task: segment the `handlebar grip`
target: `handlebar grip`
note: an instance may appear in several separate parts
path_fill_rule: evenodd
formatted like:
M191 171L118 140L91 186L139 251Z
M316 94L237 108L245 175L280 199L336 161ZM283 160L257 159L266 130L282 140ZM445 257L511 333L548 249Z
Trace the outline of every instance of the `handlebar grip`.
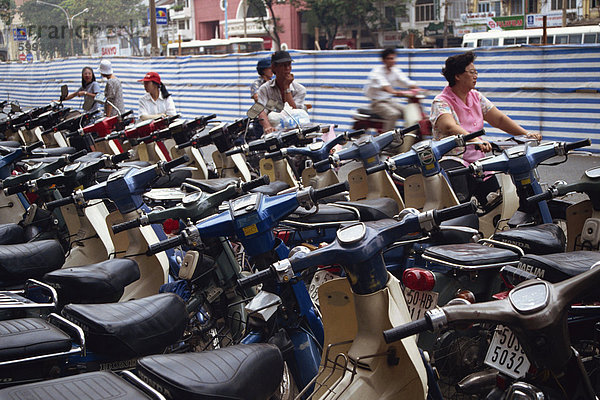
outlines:
M73 130L75 131L67 132L65 135L65 137L69 139L79 135L80 134L79 130Z
M74 202L74 198L71 196L69 196L64 198L52 201L46 203L46 208L48 209L52 209L63 206L64 205L70 204Z
M313 194L313 198L315 202L319 200L330 196L336 194L349 190L349 183L347 181L336 184L323 188L314 190Z
M420 129L420 125L419 123L415 123L417 124L412 125L401 130L402 135L403 134L406 134L416 130L418 130Z
M361 135L365 133L365 129L360 129L350 132L347 133L348 138L353 138Z
M456 169L448 170L446 171L446 175L449 177L455 176L464 175L468 174L472 172L470 167L461 167Z
M43 141L39 141L27 146L24 147L24 151L26 154L30 154L33 150L41 147L45 144L44 143Z
M81 150L73 154L67 156L67 159L69 163L70 163L79 158L87 154L87 151L85 150Z
M318 168L329 165L331 164L331 160L328 158L325 159L320 161L319 161L313 164L314 168Z
M264 185L268 185L270 183L270 179L268 175L264 175L256 179L246 183L243 183L241 187L243 192L248 192L251 190Z
M320 125L316 125L316 126L301 130L302 135L306 135L314 132L318 132L321 128Z
M131 153L129 151L125 151L125 152L111 156L111 161L113 164L117 164L126 160L130 158L131 157Z
M121 120L122 120L128 116L132 114L133 114L133 110L129 110L121 114Z
M540 202L545 200L549 200L553 198L553 194L551 190L548 190L544 192L533 196L528 197L526 200L527 204L530 206L534 205Z
M366 174L368 175L384 170L388 169L388 167L387 163L384 162L372 167L366 169Z
M226 151L225 152L224 154L227 156L232 156L230 155L238 154L243 152L243 150L241 147L237 147Z
M591 141L588 137L588 139L584 139L579 141L574 142L565 144L564 148L566 153L567 152L578 148L589 146L591 145Z
M174 237L154 244L151 244L148 248L146 255L151 256L158 253L162 252L185 243L185 239L182 234Z
M6 188L4 190L5 195L8 196L16 194L22 192L26 191L28 189L28 185L25 183Z
M274 271L270 268L266 269L258 272L250 276L238 279L238 284L241 288L245 288L255 286L259 284L263 283L269 279L274 275Z
M141 225L140 219L136 217L136 219L117 224L113 225L112 226L112 230L114 234L120 233L120 232L138 227Z
M189 157L187 155L183 155L183 156L168 162L164 164L164 170L168 173L174 168L178 166L182 165L188 162L189 161Z
M204 117L204 121L208 121L216 118L217 116L217 115L213 113L214 114L207 115L209 116Z
M275 158L283 156L281 150L277 150L277 151L264 154L264 158Z
M466 142L477 137L481 136L485 134L485 130L483 129L481 129L481 130L464 135L463 136L464 141Z
M426 318L422 318L402 325L391 329L385 330L383 334L385 342L389 344L411 336L425 331L433 329L430 319Z
M106 135L105 137L100 137L94 138L94 143L99 143L107 140L107 139Z
M474 203L469 202L450 207L445 209L433 211L433 218L436 224L440 225L439 224L444 221L460 217L466 215L470 214L475 213L476 207Z
M193 142L193 140L189 140L189 141L176 145L175 147L180 150L191 146Z

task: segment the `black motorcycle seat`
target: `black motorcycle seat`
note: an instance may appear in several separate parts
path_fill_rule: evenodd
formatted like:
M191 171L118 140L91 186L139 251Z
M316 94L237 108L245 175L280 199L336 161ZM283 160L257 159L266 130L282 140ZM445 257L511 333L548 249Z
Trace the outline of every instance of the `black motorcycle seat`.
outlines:
M371 119L377 119L383 120L385 119L375 113L369 108L366 108L362 107L364 108L359 108L357 109L357 113L364 115Z
M20 147L21 145L19 142L15 141L0 141L0 146L9 147L13 148Z
M51 324L40 318L23 318L17 319L0 321L0 361L16 360L31 357L48 354L52 354L69 351L71 348L71 340L70 336Z
M24 281L29 278L39 279L46 273L60 268L64 262L64 252L59 242L51 239L32 242L0 246L0 282L5 283L19 281Z
M0 390L0 400L21 400L25 399L36 400L130 400L147 400L155 398L147 395L139 389L110 371L96 371L82 374L64 377L56 379L26 384L7 388Z
M0 224L0 245L12 244L16 244L25 242L25 234L24 229L20 225L12 223L7 224Z
M561 227L555 224L548 223L535 226L527 226L514 228L504 231L498 232L492 236L492 239L518 246L527 254L535 254L540 255L564 252L566 243L566 237Z
M450 229L446 230L443 229L434 233L431 240L432 243L454 244L467 243L472 242L474 233L457 230ZM469 214L442 222L441 226L467 227L477 230L479 229L479 220L476 214Z
M60 304L76 303L80 304L117 302L121 297L126 286L140 278L140 273L138 265L134 260L122 258L117 258L98 263L79 267L58 269L44 275L43 281L54 287L57 291Z
M68 154L74 154L77 150L73 147L57 147L55 148L42 148L34 149L31 154L29 158L50 157L56 157Z
M181 338L189 319L184 302L180 297L172 293L163 293L147 297L120 303L98 304L70 304L64 307L61 313L67 319L82 327L86 333L86 337L88 348L99 353L118 356L122 358L133 357L162 352L167 346L174 343Z
M573 251L573 252L549 254L550 255L537 255L527 254L521 258L518 267L535 275L549 282L554 283L567 279L589 270L592 265L600 261L600 252L594 251Z
M271 196L276 194L290 187L288 184L282 181L273 181L267 185L263 185L253 189L249 192L256 193L260 193Z
M394 199L382 197L383 198L354 201L344 201L336 202L336 204L346 205L355 208L360 212L360 221L374 221L387 218L392 218L399 213L399 209L398 205Z
M237 178L227 178L205 179L196 179L188 178L184 182L199 188L206 193L214 193L220 191L224 189L230 185L238 182L240 180Z
M470 269L499 268L505 265L516 265L519 260L519 255L511 250L490 247L475 243L464 243L460 244L454 244L434 246L427 247L422 256L430 262L435 262L453 267Z
M259 400L269 398L279 387L283 372L283 361L281 353L277 346L266 344L249 344L232 346L206 352L160 355L155 355L139 359L136 368L139 375L145 380L154 383L153 387L160 387L170 394L168 397L174 399L199 400Z
M359 217L351 210L347 208L335 206L334 204L320 204L316 213L314 207L308 211L303 207L299 207L285 219L288 220L297 222L314 224L332 222L337 222L356 221Z
M192 176L192 171L189 169L173 169L169 174L159 177L156 181L152 183L151 188L179 188L183 182L184 182Z

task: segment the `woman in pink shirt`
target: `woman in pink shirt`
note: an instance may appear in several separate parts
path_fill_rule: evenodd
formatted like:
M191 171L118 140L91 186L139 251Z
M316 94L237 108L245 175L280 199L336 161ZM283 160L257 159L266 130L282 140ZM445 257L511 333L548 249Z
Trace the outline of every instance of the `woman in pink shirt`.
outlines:
M446 61L442 73L447 80L449 85L433 100L430 117L433 127L434 138L438 140L447 136L471 133L483 128L485 120L491 125L515 136L522 135L539 140L542 138L541 134L528 132L499 110L484 96L475 89L478 74L473 62L476 54L470 51L466 53L449 57ZM480 138L473 139L481 150L469 145L462 156L465 161L470 163L483 157L485 153L491 150L491 145Z

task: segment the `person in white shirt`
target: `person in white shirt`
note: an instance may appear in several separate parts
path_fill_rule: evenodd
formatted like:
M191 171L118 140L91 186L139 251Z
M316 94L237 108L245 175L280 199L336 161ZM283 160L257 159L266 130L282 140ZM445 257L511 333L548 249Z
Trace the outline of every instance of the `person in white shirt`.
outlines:
M393 48L386 48L381 52L382 63L371 70L368 77L368 81L364 88L364 93L371 101L371 110L386 121L383 127L384 133L395 128L396 120L400 118L403 114L403 105L395 101L393 97L402 97L401 91L396 90L395 87L401 86L411 88L418 88L415 82L411 80L401 69L395 66L396 60L396 50Z
M176 115L175 105L173 99L163 83L161 81L159 74L156 72L148 72L143 79L139 80L139 82L143 82L144 88L147 93L139 99L139 104L138 113L141 120L153 119L165 116L172 116Z

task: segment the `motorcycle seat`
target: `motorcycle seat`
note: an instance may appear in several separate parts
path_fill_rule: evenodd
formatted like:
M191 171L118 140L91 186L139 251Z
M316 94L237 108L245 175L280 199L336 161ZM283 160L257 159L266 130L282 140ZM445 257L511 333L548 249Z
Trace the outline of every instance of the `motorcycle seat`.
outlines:
M456 244L472 242L473 234L474 233L457 230L447 229L449 230L441 230L432 234L431 243L447 244ZM468 227L477 230L479 229L479 220L476 214L469 214L463 216L442 222L440 226Z
M240 180L237 178L227 178L205 179L196 179L188 178L184 182L199 188L206 193L214 193L222 190L229 186L229 185L237 183Z
M74 154L77 150L73 147L57 147L55 148L42 148L34 149L31 153L30 158L52 157L56 157L69 154Z
M179 188L183 182L184 182L192 176L192 171L189 169L184 169L185 167L181 168L173 169L169 174L159 177L156 181L152 183L151 188Z
M14 148L19 147L21 146L19 142L15 141L0 141L0 146L9 147Z
M72 346L72 341L70 336L53 325L40 318L24 318L18 319L0 321L0 361L17 360L42 355L59 353L69 351Z
M391 218L398 214L399 210L398 205L393 199L383 197L376 199L368 199L356 201L347 201L337 202L336 204L346 205L358 209L360 216L360 220L365 222L368 221L374 221L382 219Z
M24 229L20 225L12 223L7 224L0 224L0 245L21 243L25 242L25 236Z
M516 266L519 260L519 255L511 250L499 248L490 247L475 243L464 243L460 244L454 244L431 246L426 249L423 254L423 258L427 260L429 264L436 263L453 268L464 269L480 269L499 268L506 265L512 265Z
M7 245L0 245L0 285L24 281L29 278L39 279L46 273L60 268L64 262L64 252L59 242L55 240L41 240L33 242Z
M60 304L76 303L80 304L117 302L121 297L126 286L140 278L140 273L138 265L134 260L122 258L117 258L97 263L78 267L58 269L44 275L43 281L54 287L57 291Z
M261 193L270 196L275 195L281 191L289 188L290 186L286 183L282 181L273 181L267 185L263 185L253 189L249 192L256 193Z
M174 343L181 338L189 319L184 302L180 297L172 293L164 293L121 303L95 304L69 304L64 307L61 314L70 321L82 327L86 333L86 340L88 348L101 354L119 356L120 358L133 357L162 352L167 346Z
M295 211L286 218L286 220L297 222L315 224L321 223L342 222L356 221L360 218L355 212L347 208L337 206L333 204L320 204L316 213L314 207L309 210L299 206Z
M137 161L127 161L119 163L118 166L120 169L131 168L142 168L152 165L149 162L136 160ZM102 182L106 181L111 174L116 171L113 169L108 169L104 168L100 169L96 175L97 182Z
M359 117L372 119L384 120L385 119L375 113L369 108L368 108L362 107L364 108L359 108L356 110L356 114L359 114Z
M147 395L142 391L110 371L96 371L77 375L16 386L11 387L0 390L0 400L41 399L64 400L78 400L82 399L91 400L148 400L154 398Z
M589 270L592 265L600 261L600 253L595 251L573 251L573 252L549 254L550 255L539 255L527 254L523 256L518 264L518 268L525 270L549 282L554 283L567 279Z
M160 355L155 355L138 359L136 370L143 380L151 382L151 386L163 388L171 394L170 398L177 399L197 400L212 399L236 399L256 400L269 398L279 387L283 372L283 359L280 351L276 346L269 344L249 344L232 346L206 352Z
M535 226L529 226L513 228L508 230L495 233L491 239L519 246L526 254L534 254L541 255L565 252L566 238L560 226L549 223Z

